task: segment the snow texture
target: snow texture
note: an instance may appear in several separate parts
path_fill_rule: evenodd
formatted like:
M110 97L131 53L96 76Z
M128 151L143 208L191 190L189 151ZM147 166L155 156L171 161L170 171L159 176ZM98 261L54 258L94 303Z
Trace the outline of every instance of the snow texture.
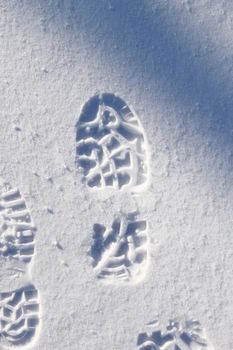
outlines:
M140 341L158 341L151 335L158 330L166 333L169 320L178 320L180 326L172 334L172 349L177 349L175 341L182 350L233 349L233 280L232 276L233 256L233 185L233 3L229 0L68 0L0 0L0 176L15 189L16 200L23 199L21 210L26 210L25 215L18 217L12 202L7 210L7 200L1 187L0 218L0 347L30 347L36 350L67 350L86 349L135 350L141 346ZM123 266L127 277L123 282L114 271L110 282L102 268L116 268L118 263ZM196 345L190 334L182 335L193 322L203 343ZM146 223L146 230L127 231L130 219ZM93 99L99 99L93 115L82 119L83 112ZM147 325L153 320L158 320L162 328L148 330ZM84 138L90 133L94 140L86 148ZM95 228L102 228L102 236L95 237ZM106 96L121 103L107 103ZM114 229L120 222L123 227L120 231ZM115 142L118 153L111 153ZM162 348L151 345L147 350ZM94 120L94 131L88 123ZM80 164L80 156L87 159ZM85 147L80 151L80 140Z

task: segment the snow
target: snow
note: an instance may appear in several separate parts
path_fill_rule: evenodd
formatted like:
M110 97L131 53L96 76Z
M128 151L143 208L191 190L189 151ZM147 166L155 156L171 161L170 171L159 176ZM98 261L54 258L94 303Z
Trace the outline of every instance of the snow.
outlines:
M14 188L18 188L30 211L31 218L37 229L35 233L35 252L31 261L27 264L1 259L1 293L33 285L39 293L39 334L28 345L34 349L59 350L94 349L129 350L137 349L137 339L150 321L159 320L163 330L172 319L190 320L194 318L199 320L215 350L220 349L232 350L233 299L232 292L233 240L232 232L233 178L233 82L233 3L229 0L98 0L50 0L34 2L28 0L14 1L0 0L0 117L1 123L0 146L0 176ZM77 165L76 142L77 125L83 105L94 96L104 93L117 94L135 112L146 141L149 186L136 192L129 188L121 191L110 187L96 190L90 188ZM147 222L148 263L140 281L132 281L104 283L96 274L90 250L93 245L93 225L100 224L109 230L116 217L138 211L141 219ZM21 275L14 272L15 265L24 271Z

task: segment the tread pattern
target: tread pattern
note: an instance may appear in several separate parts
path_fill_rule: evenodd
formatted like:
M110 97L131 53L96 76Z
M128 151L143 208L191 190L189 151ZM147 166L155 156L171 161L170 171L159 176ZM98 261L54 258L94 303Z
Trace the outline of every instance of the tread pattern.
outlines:
M205 331L198 320L191 319L183 323L176 320L170 320L163 333L159 328L153 331L140 333L138 337L137 346L137 350L203 350L215 350L206 335Z
M38 292L33 285L28 287L17 291L6 293L0 293L0 338L5 346L12 345L23 345L33 338L38 328L39 320L39 311Z
M13 258L17 259L26 263L30 262L34 254L34 239L35 227L33 223L31 218L30 213L27 207L24 199L17 188L11 188L10 186L6 186L0 194L0 256Z
M124 100L114 94L105 93L103 94L94 96L83 107L77 126L76 140L77 144L76 149L76 161L78 165L82 170L88 186L97 189L102 189L108 187L118 190L130 189L134 191L139 190L146 185L148 178L147 151L144 133L141 123L135 113L127 104Z
M143 277L147 266L148 255L147 222L144 220L137 219L134 214L122 215L115 219L110 229L108 229L104 226L96 223L93 228L94 233L93 236L94 243L91 249L91 253L93 260L93 266L97 277L107 281L137 281Z
M17 188L13 188L2 179L0 177L0 257L3 257L2 262L6 261L6 266L9 261L14 262L19 261L26 263L27 268L34 255L34 243L35 227L25 201L20 192ZM38 329L39 321L39 297L37 289L31 284L17 290L4 292L0 292L0 341L3 348L8 348L16 345L21 346L30 343L31 344Z

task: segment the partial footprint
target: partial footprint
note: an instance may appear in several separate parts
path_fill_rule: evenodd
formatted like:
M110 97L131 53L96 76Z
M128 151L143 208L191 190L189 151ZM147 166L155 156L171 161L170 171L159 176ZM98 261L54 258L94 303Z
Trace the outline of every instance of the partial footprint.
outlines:
M34 237L36 229L32 221L31 216L24 199L17 188L13 188L0 178L0 261L1 265L0 270L0 274L3 281L0 282L1 289L0 296L0 342L4 348L15 345L24 345L28 343L33 344L32 340L35 340L35 335L38 331L39 317L39 301L38 292L34 286L30 282L30 275L28 271L31 260L34 255Z
M29 210L27 208L25 201L17 188L12 188L8 185L3 186L5 187L0 188L2 191L0 194L0 256L7 257L11 257L22 261L26 263L30 262L33 256L34 252L34 237L35 227L32 221Z
M0 342L3 347L7 347L15 345L25 345L33 339L34 339L38 329L39 323L39 299L38 292L33 285L15 291L7 293L0 293Z
M100 224L95 224L93 228L94 232L93 236L94 242L91 249L91 253L93 260L93 266L97 277L106 281L107 282L114 282L124 281L137 282L143 278L145 274L148 262L148 249L147 226L147 222L139 218L134 214L122 215L117 218L114 221L111 227L107 228Z
M183 322L176 320L170 320L163 332L158 326L158 322L154 324L154 328L152 324L153 329L147 332L140 333L138 337L137 346L137 350L214 350L213 346L210 342L203 327L201 325L199 321L193 319ZM151 324L148 324L148 328L151 328Z
M102 189L108 187L119 190L128 189L134 191L144 188L148 181L148 170L147 147L144 132L141 124L135 113L127 104L124 100L114 94L109 93L93 96L84 106L77 124L76 142L77 140L76 154L77 164L82 168L88 187Z

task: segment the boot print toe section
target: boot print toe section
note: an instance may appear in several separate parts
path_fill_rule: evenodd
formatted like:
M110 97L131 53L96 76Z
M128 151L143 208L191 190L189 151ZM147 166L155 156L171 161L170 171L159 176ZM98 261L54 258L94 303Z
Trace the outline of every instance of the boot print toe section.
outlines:
M5 293L0 293L0 322L1 326L0 331L0 338L3 346L15 345L24 345L33 342L39 326L39 295L37 289L32 285L13 292Z
M148 179L148 158L147 146L143 129L139 119L133 110L127 104L124 100L114 94L109 93L93 96L84 106L77 124L76 141L76 158L78 166L82 169L83 174L87 184L90 188L97 189L112 188L116 190L127 190L138 191L146 186Z

